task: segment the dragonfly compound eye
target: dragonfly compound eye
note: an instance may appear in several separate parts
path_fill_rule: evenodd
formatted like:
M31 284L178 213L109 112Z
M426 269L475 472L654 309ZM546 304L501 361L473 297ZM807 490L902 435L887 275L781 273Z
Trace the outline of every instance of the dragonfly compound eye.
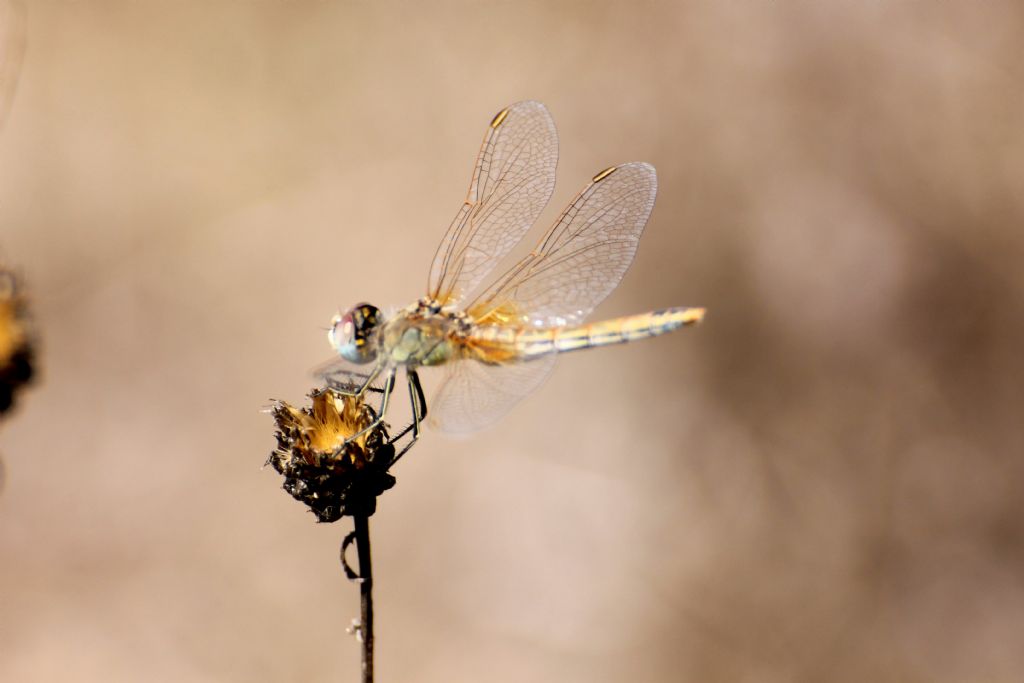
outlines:
M369 363L375 359L377 351L376 330L382 320L380 310L369 304L359 304L341 316L335 318L329 334L330 341L342 357L354 363Z

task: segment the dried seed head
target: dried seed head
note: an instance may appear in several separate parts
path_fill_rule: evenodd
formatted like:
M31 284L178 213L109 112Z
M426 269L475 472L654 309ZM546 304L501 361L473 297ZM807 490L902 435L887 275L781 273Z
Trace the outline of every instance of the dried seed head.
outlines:
M32 378L35 355L34 346L35 337L25 295L15 274L0 265L0 414L5 413L13 404L16 392Z
M282 401L275 402L272 411L277 427L278 448L271 454L268 463L285 478L283 488L295 498L309 506L321 522L332 522L347 514L372 514L375 509L376 497L395 484L395 479L386 472L394 457L394 447L389 443L385 426L381 424L348 443L346 441L373 423L376 418L374 410L360 399L325 389L311 392L312 406L298 409Z

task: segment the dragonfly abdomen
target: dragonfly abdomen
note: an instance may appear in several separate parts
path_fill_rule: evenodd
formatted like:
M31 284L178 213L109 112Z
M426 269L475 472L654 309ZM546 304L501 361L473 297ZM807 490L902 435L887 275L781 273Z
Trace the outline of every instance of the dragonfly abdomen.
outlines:
M551 354L634 341L663 334L700 321L705 313L703 308L672 308L659 311L634 315L569 328L529 329L513 331L508 329L493 329L479 336L473 335L485 357L479 360L494 359L490 362L504 362L533 359Z

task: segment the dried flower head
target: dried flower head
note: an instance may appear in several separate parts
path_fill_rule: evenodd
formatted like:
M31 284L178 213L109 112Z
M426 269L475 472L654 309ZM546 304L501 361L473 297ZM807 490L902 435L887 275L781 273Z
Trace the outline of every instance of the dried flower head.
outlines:
M26 298L15 274L0 265L0 414L5 413L13 404L16 392L32 379L35 354L34 349L34 336Z
M345 515L362 514L370 516L375 510L377 496L394 485L395 479L387 471L395 456L395 450L389 439L383 423L347 444L346 441L370 425L376 418L376 412L360 399L327 389L311 392L312 406L298 409L282 401L275 402L272 411L277 427L278 446L267 462L286 478L282 487L295 498L309 506L320 522L333 522Z

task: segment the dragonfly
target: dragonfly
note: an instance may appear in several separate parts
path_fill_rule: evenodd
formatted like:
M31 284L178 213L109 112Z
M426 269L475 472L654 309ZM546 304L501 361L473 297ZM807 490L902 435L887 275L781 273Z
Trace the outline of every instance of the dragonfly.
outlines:
M418 373L421 368L442 367L446 374L429 407L432 426L446 433L467 434L491 425L545 381L561 353L629 342L660 335L701 321L704 308L677 307L591 323L584 320L619 284L633 260L655 201L657 182L654 166L641 161L608 167L593 176L528 254L505 271L496 268L536 222L554 190L558 150L556 127L545 105L535 101L522 101L500 110L490 121L477 157L467 195L434 254L424 297L388 316L373 304L361 303L332 319L327 335L337 359L320 373L332 389L361 398L370 387L382 395L376 420L353 439L370 430L384 419L399 369L404 369L412 412L411 439L404 451L418 439L428 408Z

